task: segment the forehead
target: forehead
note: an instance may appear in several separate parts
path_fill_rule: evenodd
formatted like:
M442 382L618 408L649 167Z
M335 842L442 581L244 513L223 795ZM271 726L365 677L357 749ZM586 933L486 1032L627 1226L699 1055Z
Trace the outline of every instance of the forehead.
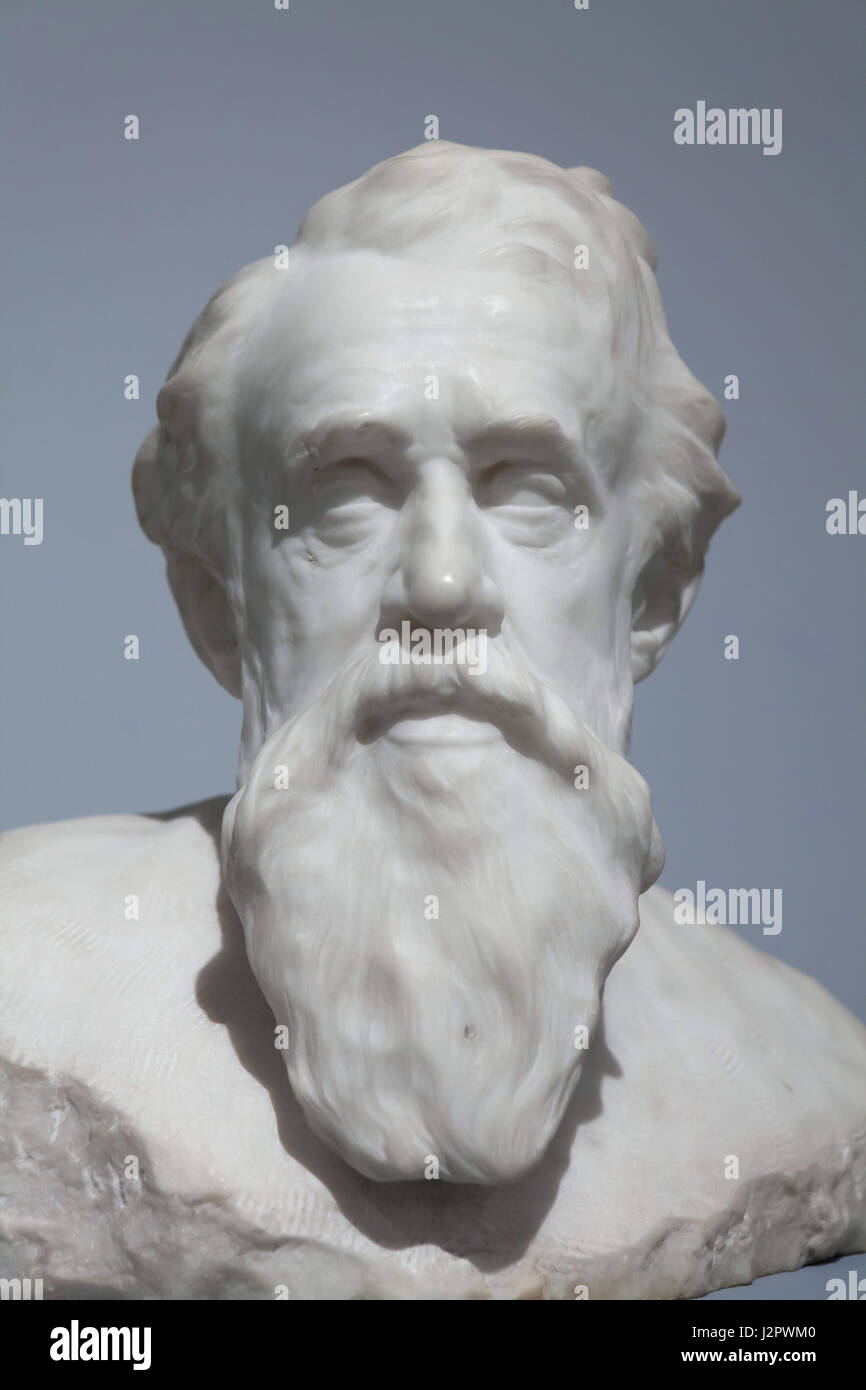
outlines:
M244 359L238 398L247 423L287 444L313 435L332 418L354 410L388 414L412 429L412 420L437 414L459 434L523 414L558 419L566 431L577 432L582 413L595 410L612 394L615 382L609 309L597 297L486 267L465 268L389 259L372 253L321 257L300 268L258 328Z

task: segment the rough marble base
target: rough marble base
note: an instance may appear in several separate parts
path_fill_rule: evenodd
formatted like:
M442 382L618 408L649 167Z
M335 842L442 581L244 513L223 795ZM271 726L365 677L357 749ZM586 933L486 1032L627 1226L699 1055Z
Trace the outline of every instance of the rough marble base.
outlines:
M599 1032L570 1110L543 1164L517 1185L492 1189L427 1182L381 1185L356 1175L311 1134L288 1089L270 1014L246 963L240 926L220 887L216 837L224 799L164 817L109 816L22 829L0 837L0 1088L0 1277L43 1278L46 1297L215 1298L352 1298L567 1298L686 1298L866 1247L866 1030L812 980L758 952L725 927L676 927L669 894L655 887L641 899L641 931L608 980ZM140 920L126 921L123 906L129 894L140 896ZM725 1178L731 1155L739 1160L739 1178Z

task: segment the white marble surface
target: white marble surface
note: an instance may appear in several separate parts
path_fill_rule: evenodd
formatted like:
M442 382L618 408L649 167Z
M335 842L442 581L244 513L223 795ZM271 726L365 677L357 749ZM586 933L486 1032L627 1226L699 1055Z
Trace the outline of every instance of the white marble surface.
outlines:
M594 1298L682 1298L865 1246L866 1031L816 983L751 948L725 927L674 927L669 894L654 887L641 899L641 929L606 984L600 1031L562 1129L538 1170L513 1186L486 1188L437 1183L377 1184L356 1174L311 1134L289 1092L273 1042L273 1021L246 964L239 924L220 890L216 843L222 800L170 819L130 816L100 817L8 832L0 841L0 1047L4 1080L0 1249L3 1276L44 1276L48 1290L150 1297L272 1297L281 1285L295 1298L572 1298L579 1284ZM134 883L142 885L142 920L124 922L121 901ZM122 1177L129 1154L140 1159L140 1182ZM726 1157L739 1156L740 1179L724 1179Z

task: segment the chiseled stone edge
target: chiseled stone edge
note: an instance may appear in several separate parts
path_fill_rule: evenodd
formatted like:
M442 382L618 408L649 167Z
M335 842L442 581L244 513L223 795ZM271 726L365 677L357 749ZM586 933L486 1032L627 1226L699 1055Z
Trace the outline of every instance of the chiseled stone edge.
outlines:
M268 1233L237 1217L222 1200L204 1193L193 1201L161 1191L150 1179L147 1147L130 1124L77 1080L2 1060L0 1064L0 1173L5 1200L0 1205L0 1277L43 1279L45 1299L275 1299L281 1285L292 1299L576 1299L576 1286L585 1286L589 1299L687 1299L766 1275L866 1249L866 1136L828 1149L799 1174L770 1174L737 1186L731 1206L707 1221L671 1217L639 1244L581 1261L563 1252L561 1259L541 1252L517 1266L486 1277L452 1256L441 1274L412 1275L384 1251L380 1262L322 1241ZM141 1176L135 1182L123 1178L124 1160L131 1154L138 1156Z

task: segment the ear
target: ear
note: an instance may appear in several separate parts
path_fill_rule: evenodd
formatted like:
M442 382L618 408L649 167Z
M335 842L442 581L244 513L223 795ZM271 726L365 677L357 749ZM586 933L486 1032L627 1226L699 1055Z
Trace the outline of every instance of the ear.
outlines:
M219 579L198 559L186 554L169 556L167 564L168 580L180 613L184 628L197 654L222 686L234 697L241 698L241 671L239 647L234 619L225 589Z
M631 647L632 678L635 684L655 669L689 611L697 595L703 570L676 564L666 554L658 554L651 559L640 573L634 590Z

